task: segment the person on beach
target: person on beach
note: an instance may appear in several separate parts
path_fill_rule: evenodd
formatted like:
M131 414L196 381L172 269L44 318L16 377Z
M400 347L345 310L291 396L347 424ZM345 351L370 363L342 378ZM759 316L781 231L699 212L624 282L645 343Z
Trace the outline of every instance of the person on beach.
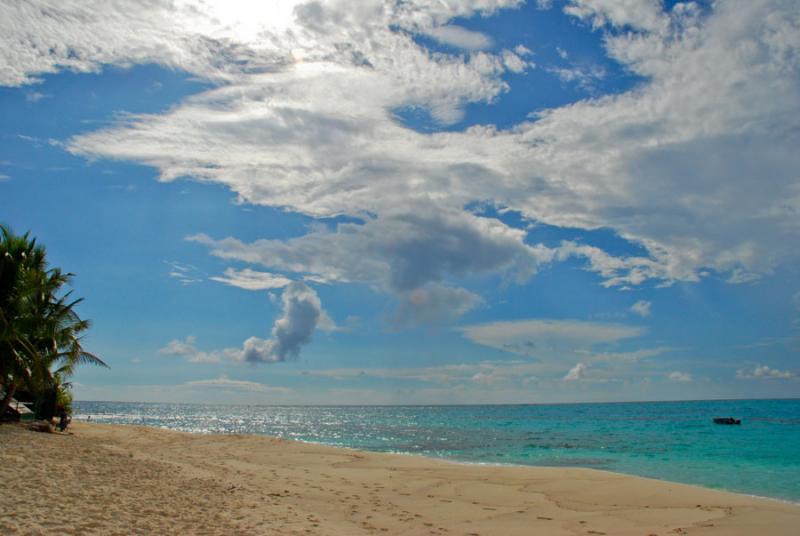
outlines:
M68 426L69 422L69 420L66 411L62 409L60 416L59 424L59 428L62 433L65 431Z

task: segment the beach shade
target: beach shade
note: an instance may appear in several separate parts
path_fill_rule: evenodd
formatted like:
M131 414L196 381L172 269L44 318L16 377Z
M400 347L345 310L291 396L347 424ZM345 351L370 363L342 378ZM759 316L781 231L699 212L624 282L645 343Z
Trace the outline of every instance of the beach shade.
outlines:
M12 399L2 418L3 421L17 422L22 421L32 421L34 418L34 412L24 404L13 398Z

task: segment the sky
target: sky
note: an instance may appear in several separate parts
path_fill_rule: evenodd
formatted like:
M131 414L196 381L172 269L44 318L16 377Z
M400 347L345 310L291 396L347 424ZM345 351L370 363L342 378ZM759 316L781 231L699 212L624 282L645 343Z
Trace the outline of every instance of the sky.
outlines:
M267 404L413 404L534 403L800 396L800 8L795 0L555 0L171 1L0 1L0 221L43 242L51 263L75 274L72 284L81 315L94 323L83 344L111 368L82 367L72 380L78 400L99 400Z

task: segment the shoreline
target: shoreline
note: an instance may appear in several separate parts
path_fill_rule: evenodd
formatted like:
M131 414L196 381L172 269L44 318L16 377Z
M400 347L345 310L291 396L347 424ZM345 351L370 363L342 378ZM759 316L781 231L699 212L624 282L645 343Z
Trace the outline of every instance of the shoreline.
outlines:
M141 426L74 422L68 434L41 434L11 425L0 426L2 478L13 492L15 509L0 515L0 532L7 534L149 534L155 533L305 535L414 534L461 535L592 535L670 536L676 534L721 535L794 535L800 525L800 505L594 469L520 466L481 466L419 456L362 451L251 434L194 434Z
M800 507L800 501L760 495L719 488L713 488L697 484L664 479L660 478L617 471L587 467L564 465L532 465L497 462L477 462L440 457L427 456L423 454L399 452L384 452L355 449L350 447L339 447L317 442L301 440L288 440L316 445L355 450L361 452L396 455L401 456L415 456L425 459L439 461L458 465L488 467L535 468L562 468L579 469L622 476L627 476L669 484L677 484L695 487L705 490L721 492L751 498L776 502ZM244 434L248 435L259 435L257 434Z
M654 477L604 469L596 469L591 467L547 465L532 465L496 462L477 462L447 458L427 456L422 454L399 452L386 452L352 449L360 452L382 454L382 453L401 456L415 456L425 459L445 462L458 465L488 467L535 468L571 468L622 476L628 476L668 484L677 484L695 487L705 490L714 491L762 500L773 501L784 504L800 507L800 501L760 495L719 488L713 488L697 484L664 479ZM300 440L289 440L335 448L351 449L350 447L338 447L316 442ZM257 434L245 434L249 435L259 435Z
M584 469L653 480L659 482L680 484L697 487L708 490L735 494L741 496L767 500L785 504L800 506L800 499L793 499L753 493L745 491L707 486L701 483L672 480L655 476L640 474L609 469L603 469L574 465L548 465L526 464L510 462L485 462L460 459L443 456L435 456L416 452L388 451L362 449L345 445L336 445L307 439L291 438L286 438L253 432L202 431L180 430L148 424L122 423L105 423L85 420L86 414L79 414L75 417L77 422L107 424L118 426L139 426L183 433L203 435L251 435L261 437L268 437L307 444L346 449L377 454L389 454L403 456L414 456L426 459L471 466L534 468L567 468ZM623 404L627 402L613 402L617 404Z

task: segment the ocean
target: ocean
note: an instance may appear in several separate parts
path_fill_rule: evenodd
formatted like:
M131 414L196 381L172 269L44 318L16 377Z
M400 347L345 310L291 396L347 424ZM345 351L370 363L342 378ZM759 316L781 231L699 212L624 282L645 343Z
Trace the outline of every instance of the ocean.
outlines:
M197 433L234 433L265 434L285 438L374 451L422 455L469 463L586 467L692 484L718 489L796 502L800 502L800 400L749 400L529 405L421 406L252 406L103 402L74 402L75 419L109 423L145 425ZM711 419L722 416L742 419L741 426L715 425Z

